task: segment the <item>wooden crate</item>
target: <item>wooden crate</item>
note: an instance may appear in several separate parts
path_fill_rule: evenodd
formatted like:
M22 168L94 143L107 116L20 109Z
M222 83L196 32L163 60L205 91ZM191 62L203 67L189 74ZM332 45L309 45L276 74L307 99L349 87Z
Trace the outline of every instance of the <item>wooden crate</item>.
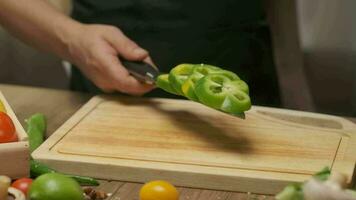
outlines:
M14 179L29 176L29 159L30 157L28 139L27 134L9 104L6 100L4 96L0 90L0 99L3 103L6 109L8 114L12 120L15 126L19 141L10 143L0 143L0 175L6 175Z

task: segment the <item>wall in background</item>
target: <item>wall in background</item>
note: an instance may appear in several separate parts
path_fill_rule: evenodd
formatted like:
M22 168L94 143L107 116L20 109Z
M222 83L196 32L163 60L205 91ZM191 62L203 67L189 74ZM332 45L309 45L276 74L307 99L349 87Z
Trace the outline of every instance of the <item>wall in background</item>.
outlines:
M57 88L68 88L69 80L62 66L60 59L54 56L36 50L30 47L13 37L0 27L0 83L18 84L27 85ZM68 14L70 11L70 0L49 0L62 11Z
M352 96L356 94L354 84L356 77L356 13L354 12L356 7L356 1L352 0L341 0L337 1L333 0L297 0L298 8L301 43L305 57L305 65L308 78L312 92L318 111L351 115L353 106L355 110L356 105L352 103Z

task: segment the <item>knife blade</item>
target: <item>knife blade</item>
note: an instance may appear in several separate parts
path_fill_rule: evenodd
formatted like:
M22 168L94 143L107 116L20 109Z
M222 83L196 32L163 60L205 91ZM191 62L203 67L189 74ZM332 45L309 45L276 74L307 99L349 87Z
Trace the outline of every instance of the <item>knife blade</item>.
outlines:
M138 80L145 83L150 84L155 84L157 78L160 74L159 70L155 67L151 65L148 63L141 61L130 61L121 59L121 62L125 68L129 71L129 73L133 76Z

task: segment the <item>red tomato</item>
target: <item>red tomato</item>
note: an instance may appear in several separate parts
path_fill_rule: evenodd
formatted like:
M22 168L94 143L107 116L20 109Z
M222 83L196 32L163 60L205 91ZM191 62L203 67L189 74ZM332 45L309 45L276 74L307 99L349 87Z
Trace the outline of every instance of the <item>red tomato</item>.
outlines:
M11 187L13 187L21 191L26 195L27 195L27 192L33 181L32 179L28 178L20 178L22 179L18 179L12 183Z
M0 112L0 143L4 143L17 141L17 137L15 127L11 119L6 113L2 112Z

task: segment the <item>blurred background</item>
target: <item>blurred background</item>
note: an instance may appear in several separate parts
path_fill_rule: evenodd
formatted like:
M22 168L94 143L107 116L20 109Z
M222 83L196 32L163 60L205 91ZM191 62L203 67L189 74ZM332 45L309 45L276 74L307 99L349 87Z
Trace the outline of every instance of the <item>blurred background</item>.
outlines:
M296 2L300 44L302 48L304 68L314 103L315 111L325 113L350 116L356 116L356 19L356 12L353 11L356 6L356 1L352 0L316 0L312 1L306 0L297 0ZM53 56L35 50L12 37L0 27L0 83L18 84L45 87L64 89L68 88L69 82L69 75L63 66L61 60ZM59 9L68 14L70 13L71 5L70 0L50 0Z

